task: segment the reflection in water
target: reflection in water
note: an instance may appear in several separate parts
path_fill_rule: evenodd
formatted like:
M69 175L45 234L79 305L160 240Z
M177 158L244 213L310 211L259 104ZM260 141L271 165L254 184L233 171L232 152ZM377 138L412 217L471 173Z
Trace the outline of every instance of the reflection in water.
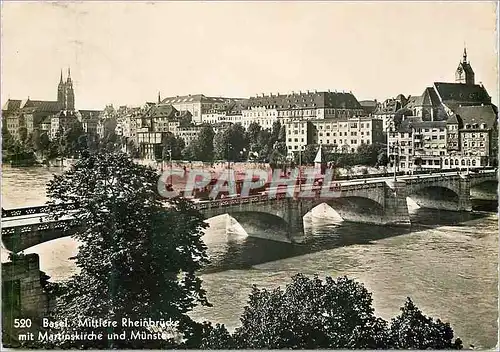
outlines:
M421 209L409 199L408 203L412 224L411 228L395 228L342 222L334 211L325 206L320 206L311 214L305 217L306 232L305 241L299 244L285 243L247 236L257 229L242 228L227 216L209 219L210 226L203 237L212 263L202 271L203 284L213 308L197 307L191 315L196 319L224 323L230 328L236 327L253 283L266 289L283 286L290 281L290 277L299 272L309 275L332 276L347 275L363 282L372 293L377 314L386 319L397 314L406 297L410 296L425 313L450 322L457 335L464 340L465 345L473 344L477 347L492 348L496 345L497 331L497 286L498 216L490 212L461 213ZM44 169L5 169L2 178L2 205L7 208L16 206L40 204L44 199L44 184L53 177ZM40 254L41 268L55 280L61 280L76 272L74 264L67 259L77 253L77 244L69 237L38 245L26 251ZM268 238L276 235L273 230L258 234Z

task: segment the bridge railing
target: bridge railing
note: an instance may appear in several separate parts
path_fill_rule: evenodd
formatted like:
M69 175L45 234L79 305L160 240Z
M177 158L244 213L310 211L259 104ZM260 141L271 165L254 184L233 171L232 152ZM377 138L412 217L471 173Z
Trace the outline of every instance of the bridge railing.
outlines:
M199 210L201 210L239 205L251 203L257 203L266 202L272 200L280 200L288 197L285 191L284 193L278 193L271 197L267 194L244 197L227 198L198 203L194 206ZM380 182L359 183L347 185L338 184L333 186L333 191L341 192L345 192L376 188L384 186L384 182L378 181ZM312 190L314 195L310 198L318 199L321 195L322 186L315 186Z
M36 224L32 224L13 227L3 228L2 231L2 237L6 236L19 235L26 233L43 231L50 230L61 230L70 227L78 226L80 224L77 220L73 219L68 219L66 220L60 220L56 222L47 222Z
M14 217L21 216L27 216L31 215L48 213L53 205L43 205L41 206L36 206L20 208L2 209L2 218ZM74 210L78 208L78 205L75 203L68 203L64 204L57 205L63 209L70 210Z

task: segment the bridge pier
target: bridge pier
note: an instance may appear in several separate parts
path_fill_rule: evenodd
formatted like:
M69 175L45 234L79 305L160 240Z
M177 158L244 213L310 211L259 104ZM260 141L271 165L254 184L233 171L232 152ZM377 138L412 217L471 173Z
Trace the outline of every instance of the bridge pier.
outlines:
M462 175L462 176L459 183L458 204L458 211L472 211L472 204L470 194L470 177L467 175Z
M289 237L292 242L301 242L305 234L304 227L304 221L303 217L304 213L303 210L304 206L302 201L291 198L286 198L286 205L285 220L287 224Z
M404 181L386 181L385 194L384 200L385 220L386 224L407 226L411 225L408 209L406 197L407 197L406 182Z

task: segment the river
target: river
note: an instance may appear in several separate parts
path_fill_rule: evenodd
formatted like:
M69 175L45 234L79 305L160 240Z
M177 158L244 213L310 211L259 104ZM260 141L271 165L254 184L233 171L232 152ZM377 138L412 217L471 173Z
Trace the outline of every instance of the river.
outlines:
M376 314L387 320L397 314L406 297L410 297L424 313L448 322L467 347L471 344L478 348L494 348L497 343L498 271L498 215L493 212L460 213L422 209L409 202L413 227L406 229L348 223L335 219L333 212L325 207L315 211L315 216L306 216L306 242L301 244L283 243L247 236L238 224L229 223L231 232L226 233L227 216L210 219L210 226L203 238L207 244L211 263L201 274L212 308L196 308L191 315L196 319L223 323L232 330L239 324L239 319L253 284L263 288L284 287L293 275L299 272L309 275L317 274L321 277L346 275L362 282L373 295ZM60 169L32 168L12 169L4 166L2 178L2 206L6 208L42 204L45 200L45 183L52 178L52 173L61 173ZM25 252L40 254L41 268L55 281L65 279L77 270L68 258L77 253L77 245L71 238L63 238L32 247Z

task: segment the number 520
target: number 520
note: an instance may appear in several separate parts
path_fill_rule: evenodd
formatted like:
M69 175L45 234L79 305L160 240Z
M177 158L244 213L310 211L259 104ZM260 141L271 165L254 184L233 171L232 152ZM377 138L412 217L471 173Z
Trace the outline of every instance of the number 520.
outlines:
M31 319L14 319L14 328L30 328L32 325Z

